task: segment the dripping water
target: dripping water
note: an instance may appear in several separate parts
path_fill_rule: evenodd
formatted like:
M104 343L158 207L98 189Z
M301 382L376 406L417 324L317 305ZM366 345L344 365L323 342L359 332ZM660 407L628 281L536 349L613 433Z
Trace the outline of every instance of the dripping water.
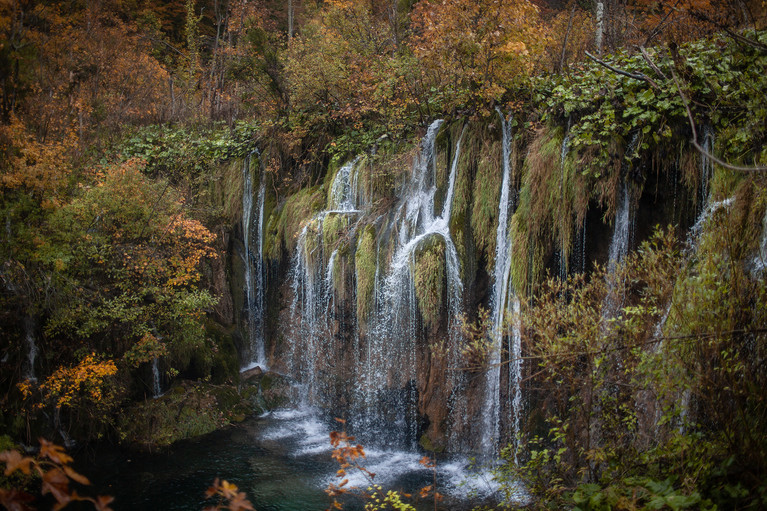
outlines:
M511 122L505 118L500 110L496 109L502 121L502 162L503 172L496 238L496 247L493 290L491 305L491 329L490 336L491 346L488 363L482 412L480 448L484 454L497 454L500 433L500 406L501 402L500 389L501 358L504 316L506 316L509 291L512 247L508 231L508 220L510 205L510 162ZM518 430L521 401L521 368L519 362L518 329L514 323L509 341L509 380L512 417L512 427L515 438ZM518 301L514 295L509 306L518 308Z
M416 407L416 359L415 340L417 335L418 317L413 270L418 248L428 240L439 239L444 244L447 287L447 313L450 351L454 354L458 352L457 323L462 311L461 298L463 290L457 252L449 231L449 224L461 143L465 131L464 127L457 141L450 171L446 195L441 214L437 217L434 212L436 159L435 140L443 121L437 120L430 126L421 144L421 150L414 161L410 184L402 200L399 213L394 219L397 233L396 246L389 268L377 286L376 306L372 320L368 340L366 363L360 367L358 378L361 386L358 406L362 411L361 423L366 431L394 442L406 438L405 443L414 446L417 432ZM457 356L451 363L457 364Z
M162 395L161 378L159 368L159 358L155 356L152 360L151 366L153 378L153 397L156 398L160 397Z
M713 161L707 156L701 153L700 184L698 195L698 214L705 211L710 201L710 181L713 176L714 170L714 166ZM714 133L712 129L709 125L705 125L703 129L703 136L702 147L707 154L712 154L714 142Z
M566 158L569 150L570 138L570 118L568 118L567 127L562 142L560 153L560 202L564 203L564 188L566 173ZM567 280L568 272L568 262L564 247L559 247L559 259L558 272L559 278L563 281ZM568 219L563 216L559 220L560 222L561 232L563 232ZM569 240L569 232L567 235Z
M243 196L242 200L243 210L242 225L243 235L247 320L249 341L248 345L247 362L243 370L247 370L257 366L265 370L266 366L264 331L264 275L263 252L263 219L265 196L265 183L263 167L260 174L257 204L258 212L257 231L255 241L256 249L254 254L251 249L252 243L251 229L253 222L253 187L250 167L252 154L246 157L243 166Z
M609 255L607 267L607 295L604 302L603 311L603 320L608 320L614 316L623 298L622 294L618 296L617 289L618 283L615 279L615 273L619 265L628 253L630 247L633 228L630 199L629 180L624 168L620 195L617 206L613 234L609 249ZM637 131L628 146L625 154L629 156L633 153L637 145L639 136Z
M762 221L762 231L759 246L757 252L752 261L752 265L751 273L755 276L763 272L767 266L767 211L766 211Z
M334 298L334 272L338 253L335 249L326 260L324 250L323 235L323 224L329 215L355 215L359 213L356 172L358 158L340 167L332 183L328 197L328 209L317 214L303 227L298 237L291 267L291 285L294 297L291 306L294 329L290 346L289 361L290 373L299 377L299 400L303 405L322 404L328 395L320 376L336 346L331 343L321 343L322 338L333 338L329 335L332 306Z

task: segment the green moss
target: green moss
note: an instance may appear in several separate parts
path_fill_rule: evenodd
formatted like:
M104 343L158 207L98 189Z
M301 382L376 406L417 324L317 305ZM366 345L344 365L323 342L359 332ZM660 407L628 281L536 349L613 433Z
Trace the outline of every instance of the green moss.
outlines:
M171 392L158 399L152 399L136 404L125 410L118 423L118 427L122 440L127 443L150 449L159 446L166 446L179 440L191 438L211 432L227 423L228 409L219 405L212 391L216 388L202 383L193 384L188 382L177 387Z
M10 436L4 434L0 436L0 452L1 452L17 448L16 447L16 444Z
M438 325L443 305L443 292L445 285L445 249L444 240L438 236L431 236L417 252L415 258L415 294L422 317L427 328L434 328Z
M270 260L278 260L281 256L283 250L290 253L295 249L298 236L305 222L324 207L325 199L324 190L320 187L303 188L289 197L281 207L274 210L266 223L264 239L264 257Z
M220 325L210 320L205 323L206 331L211 340L214 347L214 353L212 358L211 379L212 383L219 383L232 382L237 380L239 372L239 361L237 349L232 337L235 328L227 329Z
M475 268L475 263L468 257L473 251L471 235L472 178L476 168L475 164L483 144L484 132L477 129L475 125L470 125L465 134L456 172L456 179L452 213L450 220L450 231L455 244L458 257L461 262L460 269L462 279L466 279L468 275L473 275Z
M243 175L243 160L239 159L233 159L218 165L215 170L212 178L208 183L208 193L210 202L214 209L214 214L221 217L229 223L233 223L241 219L242 213Z
M477 164L477 174L475 179L471 220L471 226L475 244L478 252L485 254L488 265L488 270L492 272L493 259L496 247L496 235L498 219L498 211L503 173L501 157L501 143L496 141L483 148Z
M445 450L445 446L434 442L432 440L428 435L429 434L424 433L419 440L419 444L424 450L435 453L443 453Z
M338 247L340 241L347 233L349 225L349 216L345 214L328 214L323 221L322 230L323 231L322 236L323 247L328 254Z
M367 323L373 302L373 293L375 285L376 255L376 248L375 229L373 225L367 225L359 238L355 254L355 269L357 292L357 317L359 326L362 330Z

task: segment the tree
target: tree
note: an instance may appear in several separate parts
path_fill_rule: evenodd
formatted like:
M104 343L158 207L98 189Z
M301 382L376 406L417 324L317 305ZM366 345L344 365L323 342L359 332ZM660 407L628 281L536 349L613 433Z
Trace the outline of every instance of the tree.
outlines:
M532 4L524 0L492 0L443 2L435 0L425 0L416 4L411 14L413 35L410 45L414 53L420 60L431 83L449 98L447 107L466 105L479 106L500 98L508 87L527 75L533 70L540 51L546 43L547 35L538 18L538 9Z

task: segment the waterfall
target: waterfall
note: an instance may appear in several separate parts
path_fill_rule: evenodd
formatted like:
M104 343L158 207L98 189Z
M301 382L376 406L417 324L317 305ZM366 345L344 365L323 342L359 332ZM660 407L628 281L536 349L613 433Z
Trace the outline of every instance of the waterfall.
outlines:
M705 155L701 154L700 169L699 204L698 214L706 209L710 200L709 184L714 172L714 165L712 160ZM714 133L712 129L709 125L705 125L703 129L703 136L702 147L708 154L713 154L714 137Z
M564 203L565 166L566 158L569 150L570 138L570 132L569 134L571 120L568 117L567 127L562 142L560 152L560 201ZM559 259L558 272L559 278L563 281L567 280L568 272L568 264L567 255L561 246L559 252ZM559 219L561 231L564 231L569 219L563 216Z
M612 318L617 312L623 297L618 295L615 271L628 253L630 244L631 230L630 200L627 182L625 178L621 190L621 195L617 207L613 233L610 245L606 279L607 287L607 293L604 300L602 317L603 322Z
M322 345L320 337L329 331L332 308L334 271L338 251L334 250L326 261L324 252L323 225L329 215L355 215L360 213L357 189L356 169L359 157L339 168L331 185L328 197L328 209L317 214L301 229L293 257L291 271L291 282L293 294L291 313L295 326L290 344L289 363L291 374L300 376L300 399L303 404L317 404L327 395L318 374L326 368L328 353L332 352L333 346Z
M27 349L27 360L26 369L24 373L24 378L32 382L36 382L37 380L35 369L35 361L38 354L38 349L36 344L34 332L35 326L34 320L30 316L26 316L24 321L25 333L25 341Z
M500 407L501 401L500 390L501 358L504 317L507 311L507 303L510 281L511 259L511 241L508 231L508 220L510 205L510 165L511 123L505 118L500 110L496 109L502 121L502 137L503 173L496 239L493 291L491 303L491 330L490 334L491 348L489 355L482 412L480 449L485 454L493 454L497 452L500 433ZM512 430L515 437L519 430L519 418L521 410L521 375L519 329L514 323L509 341L509 396L513 417ZM519 303L514 295L509 304L518 313Z
M151 366L153 378L153 397L156 398L160 397L162 395L161 378L159 368L159 358L155 356L152 360Z
M462 309L461 301L463 288L457 252L449 231L449 222L452 206L460 148L465 129L461 133L457 141L450 171L447 190L441 214L435 217L434 204L436 191L435 176L436 161L435 140L443 121L439 120L431 124L421 144L421 150L413 163L411 180L391 229L398 232L395 249L388 271L376 286L376 305L367 342L367 349L357 380L361 386L358 396L358 406L362 411L361 422L365 431L394 442L404 439L412 447L416 439L416 345L418 313L413 270L416 263L417 248L425 241L436 238L444 243L447 290L447 309L449 341L452 353L456 354L459 348L456 329ZM377 276L383 273L377 268Z
M621 195L617 207L613 234L609 250L609 256L607 270L609 274L613 274L617 267L628 253L630 240L631 223L630 216L630 199L627 180L624 180L621 190Z
M247 362L243 370L259 366L265 369L266 365L264 330L264 275L263 252L263 219L265 195L265 182L263 168L260 174L259 191L257 201L258 215L257 236L255 240L256 249L254 254L251 250L251 229L253 222L253 188L250 167L251 155L247 155L243 164L243 195L242 202L243 208L242 227L243 233L246 303L249 344L247 352Z

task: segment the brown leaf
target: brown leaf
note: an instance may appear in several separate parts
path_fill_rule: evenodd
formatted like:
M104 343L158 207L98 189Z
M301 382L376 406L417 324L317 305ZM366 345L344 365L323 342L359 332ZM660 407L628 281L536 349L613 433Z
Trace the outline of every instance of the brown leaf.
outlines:
M99 511L113 511L109 505L115 500L113 496L100 496L102 495L96 497L94 501L94 507Z
M90 481L84 476L78 473L69 466L64 466L63 469L66 475L71 479L81 484L86 485L90 485Z
M42 438L39 439L41 445L40 452L40 456L48 458L55 463L60 464L67 464L74 460L66 453L64 448Z
M43 495L51 493L58 503L67 503L71 500L68 486L69 480L61 469L55 468L43 474L42 493Z
M244 492L239 492L234 498L230 500L229 507L231 511L254 511L252 504L248 501Z
M11 474L17 470L21 470L26 475L30 475L30 467L33 461L33 458L22 456L18 451L12 450L1 452L0 455L0 461L4 461L6 464L6 468L4 474L7 476Z

